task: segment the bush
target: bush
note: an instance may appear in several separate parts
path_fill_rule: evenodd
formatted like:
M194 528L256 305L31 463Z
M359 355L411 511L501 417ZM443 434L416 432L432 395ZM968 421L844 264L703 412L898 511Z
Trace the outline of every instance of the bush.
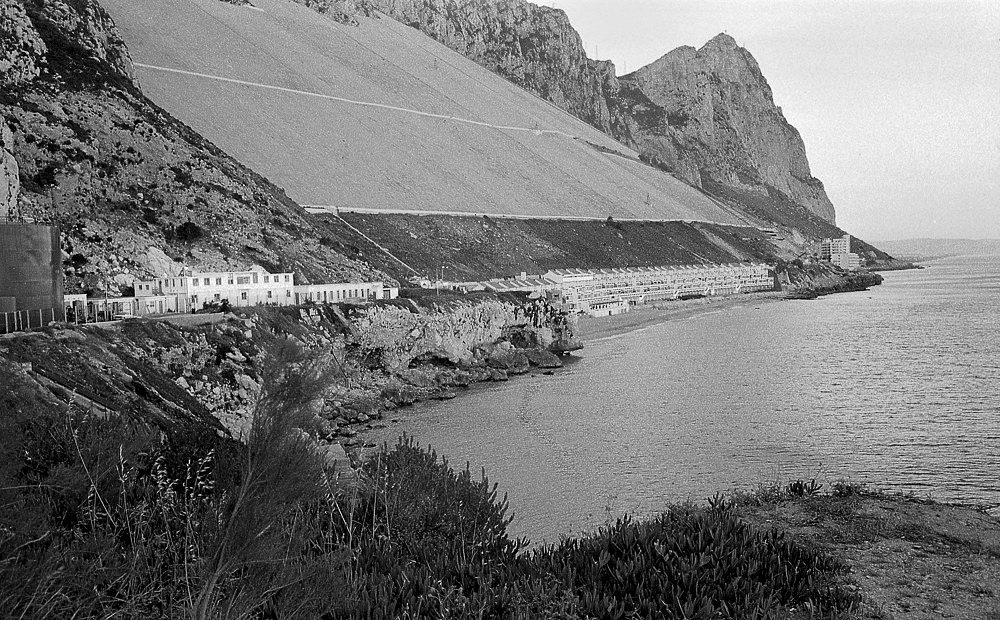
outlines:
M204 230L198 225L190 220L177 226L175 232L176 239L188 242L194 241L204 236Z

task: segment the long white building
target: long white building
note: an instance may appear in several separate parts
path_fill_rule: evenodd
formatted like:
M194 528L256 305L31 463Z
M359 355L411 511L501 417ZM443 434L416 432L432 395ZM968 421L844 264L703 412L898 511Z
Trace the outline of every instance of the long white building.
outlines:
M244 307L262 305L286 306L307 303L334 303L346 301L362 301L395 297L399 289L384 287L382 282L362 282L296 285L292 272L272 274L260 268L246 271L220 272L196 272L186 269L179 275L135 282L135 290L137 315L167 312L189 312L203 309L206 305L226 301L233 307Z
M181 312L203 309L206 304L220 303L225 299L233 308L259 305L294 305L294 273L271 274L262 269L234 272L207 272L197 273L186 269L180 275L136 282L134 286L136 298L159 296L177 296Z
M579 269L558 269L547 272L543 277L554 282L564 301L572 310L590 313L603 313L608 309L618 309L624 303L633 305L660 300L675 299L688 295L714 296L753 292L774 289L774 278L767 264L733 264L644 267L583 270Z

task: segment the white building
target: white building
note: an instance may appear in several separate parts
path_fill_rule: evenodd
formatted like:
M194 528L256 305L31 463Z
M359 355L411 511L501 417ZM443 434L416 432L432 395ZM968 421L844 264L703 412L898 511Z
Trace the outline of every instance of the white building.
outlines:
M773 289L774 281L769 266L761 264L725 264L721 265L701 265L622 268L587 270L569 269L557 269L544 274L544 278L555 281L565 301L572 310L590 313L616 306L619 301L633 305L653 301L679 298L689 295L711 296L743 293Z
M303 304L307 302L318 303L335 303L347 301L365 301L386 298L386 291L381 282L370 282L366 283L342 283L299 285L294 287L295 305Z
M851 252L851 235L845 234L842 238L832 239L825 239L821 242L820 259L826 261L830 262L845 270L853 270L860 267L860 255Z
M860 268L860 256L855 253L833 253L831 257L830 262L844 270L854 270Z
M137 298L178 296L177 311L186 312L203 309L208 303L220 303L225 299L233 308L260 305L290 305L294 304L293 291L294 285L292 273L271 274L259 268L249 271L229 272L210 272L196 273L186 269L178 276L158 278L150 281L137 281L134 286Z

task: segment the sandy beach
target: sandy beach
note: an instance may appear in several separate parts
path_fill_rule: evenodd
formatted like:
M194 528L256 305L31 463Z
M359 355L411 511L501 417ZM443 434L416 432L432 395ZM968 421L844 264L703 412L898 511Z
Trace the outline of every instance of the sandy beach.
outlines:
M750 305L755 305L785 300L786 292L763 292L723 297L709 297L684 301L674 300L660 301L634 307L627 313L599 318L581 317L578 322L577 335L585 344L593 341L616 336L669 321L687 318L701 314Z

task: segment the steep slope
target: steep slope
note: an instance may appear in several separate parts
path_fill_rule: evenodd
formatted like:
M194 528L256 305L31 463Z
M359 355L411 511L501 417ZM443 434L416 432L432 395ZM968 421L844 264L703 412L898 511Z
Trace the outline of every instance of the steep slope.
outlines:
M440 216L421 216L370 214L343 214L339 217L319 216L334 236L351 239L349 244L371 260L381 259L380 268L402 282L418 274L432 274L445 265L445 277L451 281L482 280L525 273L540 274L554 268L600 268L695 264L707 262L726 263L743 261L772 262L777 251L767 234L754 229L726 227L710 224L678 222L653 222L526 220ZM368 239L375 239L399 260L383 259L379 250Z
M254 0L252 8L211 0L105 0L104 4L118 22L138 63L138 76L147 95L251 167L277 182L300 204L366 209L556 216L705 220L737 225L747 223L691 186L638 160L638 155L604 134L396 21L358 16L356 25L342 24L285 0Z
M641 140L644 152L685 173L685 177L699 185L706 176L718 183L755 190L770 187L778 190L831 223L835 222L835 212L821 182L811 175L803 142L797 130L788 123L774 102L771 90L753 57L729 35L719 34L700 49L681 47L620 80L628 97L639 93L660 108L661 132L643 132Z
M630 139L636 128L634 121L611 97L618 89L614 63L588 59L581 39L563 11L518 0L496 0L489 2L464 0L294 0L321 11L330 11L333 15L360 14L371 16L383 13L420 31L479 64L551 102L591 125L627 144L635 143Z
M832 224L835 220L834 209L820 181L811 176L801 138L773 103L771 91L752 56L724 34L698 50L683 46L631 75L616 79L613 63L587 58L579 36L562 11L517 0L483 2L476 0L295 0L312 8L341 16L382 12L415 28L640 151L646 158L701 188L703 177L731 188L766 195L773 189ZM803 230L806 235L821 236L823 231Z
M16 210L24 217L61 225L66 263L66 291L126 289L133 279L174 272L183 264L204 269L246 268L255 263L272 269L293 270L310 281L382 277L365 264L347 259L320 241L303 210L273 185L241 165L146 99L134 84L131 58L111 18L95 0L18 0L0 5L0 114L11 132L4 131L4 148L17 163L22 195Z

